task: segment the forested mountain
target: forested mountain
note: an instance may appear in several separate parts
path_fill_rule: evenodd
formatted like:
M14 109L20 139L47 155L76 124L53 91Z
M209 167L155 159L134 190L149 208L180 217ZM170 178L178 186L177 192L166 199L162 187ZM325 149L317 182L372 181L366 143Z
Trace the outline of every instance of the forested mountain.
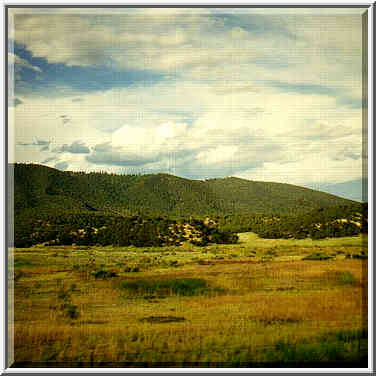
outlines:
M197 245L205 245L209 243L232 243L237 241L237 232L252 231L263 237L275 238L284 237L308 237L345 236L367 231L365 208L360 204L328 194L287 184L256 182L236 178L214 179L204 181L190 180L166 174L144 175L118 175L103 173L64 172L44 166L31 164L16 164L9 169L10 181L14 181L14 233L10 225L9 241L18 248L42 243L48 245L108 245L163 246L188 241Z
M193 216L252 213L303 213L314 209L352 204L352 201L321 192L288 184L250 181L237 178L212 179L203 181L186 179L167 174L139 175L118 175L103 173L64 172L44 166L33 164L14 164L14 213L20 213L26 209L36 208L41 211L62 211L97 212L121 215L142 215Z

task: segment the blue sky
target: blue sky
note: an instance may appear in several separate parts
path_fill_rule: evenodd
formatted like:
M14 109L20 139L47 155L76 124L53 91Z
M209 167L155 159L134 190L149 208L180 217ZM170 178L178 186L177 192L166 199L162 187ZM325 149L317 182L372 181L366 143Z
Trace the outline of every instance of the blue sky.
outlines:
M276 181L308 186L329 185L361 178L364 153L362 121L362 9L286 9L276 12L260 9L148 9L51 9L47 11L35 9L11 9L9 33L9 93L10 161L40 163L63 170L108 171L122 173L165 172L196 179L230 176L237 176L253 180Z
M33 57L30 51L22 44L14 43L14 54L27 61L32 67L40 69L37 71L27 66L20 69L18 77L15 80L15 91L21 95L26 94L48 96L58 94L53 92L59 87L68 87L74 92L83 93L106 90L114 88L125 88L134 85L150 85L163 79L163 73L144 70L123 70L105 66L68 66L62 63L55 63L51 64L44 58Z

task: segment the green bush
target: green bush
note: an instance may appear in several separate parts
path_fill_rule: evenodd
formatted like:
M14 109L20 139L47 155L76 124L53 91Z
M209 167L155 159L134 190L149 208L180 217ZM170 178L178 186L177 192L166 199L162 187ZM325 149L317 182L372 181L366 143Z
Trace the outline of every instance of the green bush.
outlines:
M186 278L184 279L148 279L128 280L122 281L121 288L139 295L146 294L168 294L168 293L181 296L189 296L205 294L212 290L206 281L201 279Z
M180 317L168 315L169 316L151 316L140 319L139 321L143 322L158 323L163 323L180 322L185 321L185 318L184 317Z
M367 254L363 251L360 252L362 253L352 255L352 258L355 259L366 259L368 258Z
M77 319L79 316L78 306L77 305L73 305L69 303L67 303L63 305L64 315L71 319Z
M92 274L95 278L96 279L106 279L116 277L119 275L117 273L113 271L99 270L97 271L92 272Z
M76 290L76 285L72 284L70 288L65 288L64 285L60 288L58 292L57 297L61 302L58 306L57 308L59 308L63 316L64 316L71 319L77 319L79 316L78 306L72 304L72 292Z
M127 266L126 268L125 266L124 272L139 272L140 270L139 266Z
M334 257L327 255L320 253L315 252L317 253L312 253L312 254L303 258L303 260L316 260L320 261L321 260L326 260L331 259Z

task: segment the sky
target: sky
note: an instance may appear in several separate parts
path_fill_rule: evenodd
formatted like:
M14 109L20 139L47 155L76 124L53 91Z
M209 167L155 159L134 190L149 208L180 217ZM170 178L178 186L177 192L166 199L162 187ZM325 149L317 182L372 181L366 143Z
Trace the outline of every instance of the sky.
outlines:
M235 176L251 180L282 182L306 186L330 185L362 178L362 144L366 130L362 126L362 9L246 9L182 8L48 9L9 9L8 48L9 91L8 98L9 162L38 163L62 170L79 171L105 171L119 173L168 173L187 178L202 179Z

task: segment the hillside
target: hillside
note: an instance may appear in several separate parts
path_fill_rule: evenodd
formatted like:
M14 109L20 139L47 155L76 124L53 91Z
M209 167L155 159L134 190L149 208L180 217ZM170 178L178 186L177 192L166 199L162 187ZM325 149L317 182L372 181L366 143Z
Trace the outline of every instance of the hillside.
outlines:
M146 215L193 216L251 213L288 213L306 212L318 208L354 204L352 201L314 190L288 184L264 182L257 182L236 178L211 179L204 181L186 179L167 174L139 175L118 175L103 173L64 172L44 166L33 164L14 164L14 213L20 213L26 209L38 209L38 211L60 211L97 212L109 214L125 215L142 214Z

